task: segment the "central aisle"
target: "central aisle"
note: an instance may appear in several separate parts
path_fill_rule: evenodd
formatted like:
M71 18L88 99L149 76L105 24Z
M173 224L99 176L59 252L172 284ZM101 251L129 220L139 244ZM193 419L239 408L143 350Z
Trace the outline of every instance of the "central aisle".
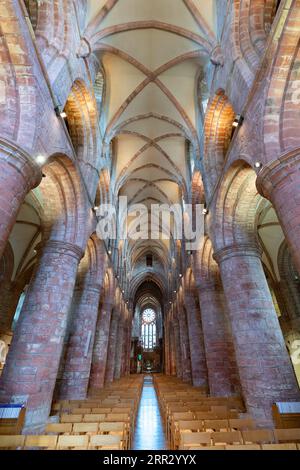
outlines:
M164 430L155 389L154 388L152 376L146 376L144 379L143 389L139 406L133 444L133 450L162 450L167 449Z

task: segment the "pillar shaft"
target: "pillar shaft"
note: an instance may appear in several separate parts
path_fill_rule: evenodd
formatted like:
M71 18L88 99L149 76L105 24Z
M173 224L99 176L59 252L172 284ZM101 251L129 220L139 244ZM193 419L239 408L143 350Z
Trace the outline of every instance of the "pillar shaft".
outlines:
M199 300L201 307L201 313L203 333L207 364L209 387L211 396L229 396L233 394L240 393L240 385L232 336L229 323L225 313L226 305L223 296L222 287L216 284L202 283L200 290Z
M120 379L121 376L122 360L124 341L124 322L123 312L121 309L121 315L118 323L117 336L116 346L115 353L115 359L114 378L115 380Z
M112 315L110 324L109 337L108 349L106 365L105 378L105 383L109 383L113 382L114 378L115 364L116 353L117 339L118 327L119 317L119 313L117 309L114 309Z
M186 308L180 307L178 309L179 333L180 331L180 341L182 360L182 380L185 382L192 382L191 362L190 349L187 321L185 309Z
M300 398L299 392L291 362L288 356L283 337L260 259L260 254L256 247L249 245L227 247L215 253L215 258L219 263L224 291L227 303L232 330L243 395L246 402L247 408L259 425L272 425L272 403L279 401L286 401Z
M62 377L59 387L59 399L73 399L85 399L87 395L90 373L96 326L101 289L101 285L89 285L81 289L76 289L74 294L71 323L71 329L68 341L67 348Z
M1 401L26 403L26 429L40 428L45 424L49 414L62 351L68 315L72 299L78 264L83 254L80 248L71 244L55 241L49 241L44 247L28 290L16 329L1 379L0 394Z
M207 372L206 360L203 339L203 334L201 322L200 311L194 299L191 294L185 294L185 302L188 324L188 329L190 349L192 380L194 386L208 387Z
M175 351L176 369L177 377L182 379L182 356L181 351L180 334L178 320L173 319L174 340L175 346Z
M105 378L105 374L108 357L108 349L110 334L111 314L113 306L111 300L112 299L106 299L100 307L98 315L98 321L97 321L95 338L93 351L92 360L89 388L92 390L98 390L104 387Z

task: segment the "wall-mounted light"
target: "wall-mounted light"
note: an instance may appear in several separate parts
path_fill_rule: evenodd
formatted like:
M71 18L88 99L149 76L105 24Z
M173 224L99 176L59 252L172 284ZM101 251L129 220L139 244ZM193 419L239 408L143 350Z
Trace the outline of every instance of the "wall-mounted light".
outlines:
M37 250L35 248L33 251L34 256L35 255L37 254Z
M108 254L111 255L112 253L112 251L110 250L108 250Z
M176 290L173 291L176 295L177 291Z
M67 113L63 110L61 110L59 106L58 106L54 108L54 110L56 114L57 117L61 117L62 119L66 119L67 117Z
M232 124L233 127L236 128L241 126L244 120L244 117L242 115L238 114L235 117L235 118Z
M180 273L179 276L181 279L183 277L182 273Z
M39 165L43 165L46 161L47 160L46 156L39 154L41 155L37 155L35 161L36 159L37 164Z
M203 216L204 215L207 215L208 214L208 210L205 206L202 211Z
M256 167L254 168L261 169L263 165L262 164L262 163L257 161L258 162L255 162L254 166Z

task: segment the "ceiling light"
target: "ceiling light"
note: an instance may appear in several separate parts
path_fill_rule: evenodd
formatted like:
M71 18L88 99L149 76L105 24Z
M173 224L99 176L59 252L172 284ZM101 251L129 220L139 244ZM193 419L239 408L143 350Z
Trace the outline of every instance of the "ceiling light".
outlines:
M37 164L42 165L46 162L47 159L46 156L42 155L38 155L36 158L36 160Z
M258 169L262 168L263 164L262 166L262 163L257 161L258 162L255 162L254 166L256 166L254 167Z

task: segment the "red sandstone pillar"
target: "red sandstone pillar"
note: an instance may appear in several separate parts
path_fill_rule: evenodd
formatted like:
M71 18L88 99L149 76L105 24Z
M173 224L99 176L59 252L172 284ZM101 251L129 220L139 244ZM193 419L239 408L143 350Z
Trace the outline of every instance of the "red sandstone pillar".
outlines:
M117 341L117 337L119 318L119 313L118 308L114 308L112 312L111 320L110 324L109 337L108 349L106 365L105 378L105 383L109 383L113 382L114 378L115 363L116 353Z
M287 352L285 344L261 262L259 251L255 245L246 244L237 246L228 246L216 252L214 256L219 264L232 330L243 395L249 412L260 426L273 425L271 404L277 401L299 400L300 396L292 365Z
M176 369L177 377L182 379L182 360L181 349L180 336L178 320L174 318L173 319L174 340L175 345L175 349Z
M216 284L212 282L202 282L199 288L199 294L204 342L206 355L210 396L228 396L240 393L240 385L231 331L229 323L226 317L225 308L226 310L225 300L223 297L222 286Z
M164 350L165 362L164 360L165 366L164 371L166 375L170 375L170 333L169 322L168 318L165 322L164 331Z
M176 376L176 368L175 345L175 339L173 330L171 327L170 338L170 372L171 376Z
M193 297L192 293L187 294L186 292L184 299L187 314L190 351L191 363L192 381L193 385L208 388L207 371L205 352L203 341L203 335L200 314L200 310Z
M74 293L71 323L71 327L62 377L59 386L58 398L66 400L69 399L85 399L87 396L91 365L93 348L96 326L101 289L101 285L87 285L80 289L76 289Z
M270 200L276 211L292 255L297 271L300 272L300 151L298 148L296 151L290 152L277 160L266 165L258 175L257 182L258 191L265 197Z
M111 299L106 299L102 305L100 306L96 328L96 332L93 351L92 362L89 386L90 390L98 390L104 387L105 375L107 360L109 339L110 335L111 314L113 306Z
M78 264L84 252L78 247L61 241L48 241L44 247L28 290L1 378L0 393L1 402L8 402L27 403L25 430L41 430L46 423L49 413L55 384L62 352L68 314L71 305Z
M121 375L122 358L124 337L124 328L125 324L124 315L124 311L122 307L121 309L121 313L120 318L118 324L117 334L116 351L115 359L114 378L115 380L120 379Z
M3 254L4 250L12 228L15 223L18 212L28 192L40 183L42 175L39 166L26 153L7 142L1 140L0 143L0 259Z
M130 375L129 374L130 353L131 339L131 330L130 326L131 320L132 322L131 317L128 312L128 318L126 319L124 333L124 340L122 362L122 368L121 372L122 376Z
M182 360L182 380L185 382L192 382L191 368L190 346L189 341L188 330L186 314L185 308L182 306L178 306L178 318L179 324L180 340Z

